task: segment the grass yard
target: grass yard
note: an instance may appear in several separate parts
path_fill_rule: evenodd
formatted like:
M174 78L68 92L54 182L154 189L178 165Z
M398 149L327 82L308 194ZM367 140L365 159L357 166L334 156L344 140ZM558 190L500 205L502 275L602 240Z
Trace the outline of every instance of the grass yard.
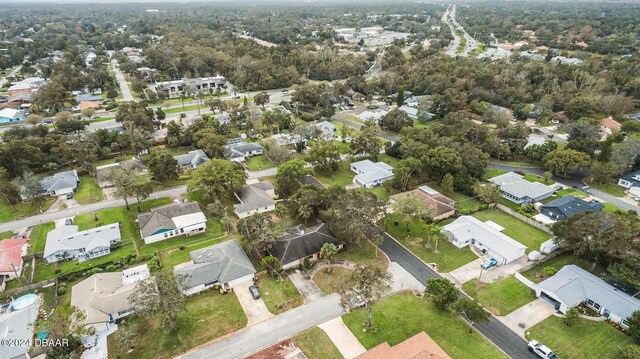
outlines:
M528 173L526 173L524 177L524 179L530 182L538 182L547 185L554 183L554 181L553 180L545 181L543 177L534 174Z
M460 249L456 247L443 238L439 240L437 245L438 253L434 253L433 247L426 248L427 234L427 226L422 220L413 220L410 225L410 232L406 233L406 227L400 215L392 214L384 218L385 228L388 233L406 247L413 253L427 263L437 263L439 272L449 272L478 258L475 254L468 249ZM398 225L393 225L397 219ZM431 243L434 248L436 243Z
M192 251L194 250L191 246L202 243L207 243L211 245L222 241L224 236L224 228L218 218L209 218L207 222L207 230L203 233L191 236L178 236L161 241L149 244L144 244L138 233L136 240L139 240L138 248L141 255L153 253L178 248L182 246L188 251Z
M448 312L437 309L431 302L424 298L418 298L411 294L394 294L382 300L372 306L373 325L375 330L364 330L366 321L366 310L362 308L347 314L343 316L344 322L365 348L369 349L386 341L389 345L394 346L420 332L424 331L454 359L461 359L504 358L501 352L477 333L470 334L468 325L460 318Z
M616 329L606 322L592 321L580 318L575 323L570 326L565 325L562 318L552 316L529 329L529 333L528 338L536 340L543 343L554 351L560 358L569 359L602 358L608 357L611 351L622 346L629 337Z
M317 327L315 327L296 335L292 338L300 350L305 354L307 358L342 358L342 355L328 336L323 330Z
M55 201L55 199L50 199L45 201L42 208L40 208L31 202L20 202L13 205L13 207L4 201L0 200L0 222L6 222L27 217L33 215L42 213L48 209Z
M541 244L552 237L552 235L536 228L500 210L495 209L493 210L486 210L473 214L474 217L484 222L485 221L490 220L505 228L503 232L506 235L527 246L527 253L533 250L539 250Z
M367 241L359 245L353 244L345 244L342 250L341 249L335 257L336 260L345 260L353 262L360 265L375 265L386 270L389 264L386 255L371 242Z
M83 205L98 202L103 200L104 198L102 190L98 185L95 178L86 176L79 176L80 184L77 191L74 195L74 197L78 203Z
M135 348L129 353L119 343L118 339L127 328L120 328L115 334L108 336L108 349L111 357L116 358L154 359L171 358L192 348L245 327L247 323L247 319L237 297L233 293L223 295L216 291L207 291L188 298L186 310L179 314L178 328L174 329L163 327L157 317L147 319L136 317L127 320L128 324L133 332L135 340Z
M538 283L548 278L548 277L544 272L544 267L553 267L559 270L566 265L574 264L590 272L595 275L598 275L604 270L598 266L593 270L591 270L591 262L582 258L575 257L568 253L563 253L538 264L534 267L522 273L525 277L534 282Z
M245 162L245 164L249 170L254 171L256 171L264 169L276 167L274 163L267 159L268 158L264 155L260 155L258 156L254 156L249 159L249 160Z
M467 282L462 285L462 290L482 304L486 308L498 316L503 316L508 314L530 302L534 299L530 289L520 282L515 277L511 276L493 283L487 283L479 282L475 279Z
M487 168L484 172L483 179L486 179L484 180L491 178L507 173L507 171L497 169L493 169Z
M313 280L316 284L324 293L328 294L332 293L337 292L341 289L343 285L350 277L353 271L343 267L337 266L332 266L330 273L327 273L325 269L320 270L314 275Z
M314 177L326 185L330 187L343 187L352 183L355 175L350 168L350 163L344 161L340 163L340 168L338 171L334 172L316 171Z
M626 196L625 189L622 187L614 183L609 183L601 184L593 182L589 185L593 188L609 194L618 197L622 197Z
M264 275L259 277L258 285L261 296L270 312L276 315L288 310L294 308L303 304L304 300L302 296L292 282L288 276L283 276L283 280L280 281L267 275Z
M582 191L577 189L571 188L566 188L561 190L556 193L556 197L552 199L551 200L564 197L564 196L571 195L578 198L585 198L589 196L589 195Z
M31 233L29 242L31 246L30 253L43 252L46 242L46 234L55 228L55 224L52 222L47 222L34 227Z
M610 203L603 203L604 207L602 211L605 212L613 213L620 212L627 212L626 210Z
M0 240L2 239L6 239L14 237L13 236L13 231L8 231L0 233Z
M481 204L479 200L458 192L452 192L454 193L446 194L445 195L456 201L454 205L456 209L462 213L472 212L478 210ZM442 189L440 185L434 181L429 181L431 182L426 183L428 186L442 193Z
M363 192L369 192L373 193L379 198L385 202L385 203L389 201L389 197L394 194L398 192L398 191L391 187L388 187L394 192L392 193L391 194L387 187L383 186L384 185L380 185L372 188L360 188L356 189L356 191Z

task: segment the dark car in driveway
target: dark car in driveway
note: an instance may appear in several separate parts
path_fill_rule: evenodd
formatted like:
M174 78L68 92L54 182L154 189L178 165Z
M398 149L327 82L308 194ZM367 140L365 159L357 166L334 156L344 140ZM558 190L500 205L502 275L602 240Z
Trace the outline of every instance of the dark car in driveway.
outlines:
M250 287L249 285L249 290L254 300L260 299L260 294L257 287L258 286L252 285Z

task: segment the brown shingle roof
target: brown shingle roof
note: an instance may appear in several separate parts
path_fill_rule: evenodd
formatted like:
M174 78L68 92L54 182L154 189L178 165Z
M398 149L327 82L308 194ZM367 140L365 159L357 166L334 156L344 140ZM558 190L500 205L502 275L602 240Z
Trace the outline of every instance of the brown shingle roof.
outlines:
M437 217L444 215L450 212L455 211L454 203L455 201L440 193L432 194L434 195L429 194L419 188L414 190L407 192L397 194L390 197L391 200L397 200L403 197L408 196L415 197L426 205L428 209L434 212L434 216Z
M382 343L357 357L355 359L450 359L450 357L439 345L424 332L420 332L414 336L392 347L386 342Z

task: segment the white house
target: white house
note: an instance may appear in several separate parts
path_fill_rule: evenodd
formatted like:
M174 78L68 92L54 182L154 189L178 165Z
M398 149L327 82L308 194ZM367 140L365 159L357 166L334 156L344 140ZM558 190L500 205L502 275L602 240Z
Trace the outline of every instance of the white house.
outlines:
M631 314L640 309L640 300L633 297L613 287L601 279L575 265L566 265L551 277L538 284L536 291L536 296L543 298L554 305L556 309L563 313L582 303L594 310L607 319L627 329L629 324L627 320Z
M382 117L388 113L388 111L379 109L375 109L377 110L368 110L364 111L357 116L363 121L374 121L372 122L378 123Z
M44 254L45 260L49 263L53 263L62 260L73 259L77 259L81 262L109 254L112 246L121 242L121 236L118 222L111 224L82 231L78 231L78 225L67 225L58 227L47 233Z
M0 111L0 123L5 123L19 121L24 119L25 117L25 112L21 110L9 108L5 108L1 110Z
M191 261L176 266L174 270L174 276L185 278L181 283L181 291L186 295L192 295L198 293L215 286L220 286L226 290L230 289L239 284L253 280L256 271L251 262L237 241L234 239L210 246L196 251L190 252Z
M326 140L332 140L336 135L336 126L333 124L327 121L320 121L322 122L315 123L315 125L321 132L321 138L325 139Z
M29 352L32 346L37 319L40 302L38 295L34 294L27 294L16 299L9 303L4 304L0 313L0 336L5 345L0 346L0 358L19 359L27 359L31 358Z
M239 218L244 218L257 213L269 212L275 210L276 203L273 199L275 196L274 186L270 182L264 181L258 183L246 185L234 193L234 194L240 203L234 205L234 211Z
M618 185L623 187L627 189L629 193L633 195L640 196L640 170L632 172L623 175L618 181Z
M351 171L356 173L355 181L366 188L372 188L394 178L393 167L383 162L377 162L375 163L369 160L364 160L352 163L351 164Z
M22 257L27 254L28 244L26 239L11 238L0 241L0 283L4 284L5 281L19 277L23 267L23 262Z
M145 263L139 266L127 269L121 272L97 273L87 278L72 287L71 298L71 305L76 307L85 315L84 324L93 326L98 331L104 329L108 324L133 313L135 309L128 297L135 292L137 283L150 277L150 271Z
M254 142L247 143L243 139L239 139L229 140L234 142L228 144L225 148L223 153L226 159L237 163L241 163L246 161L247 157L249 157L263 154L264 149L260 143Z
M524 179L524 177L514 172L510 172L488 179L488 181L497 185L502 192L502 196L507 199L518 204L527 204L533 202L542 200L552 196L555 189L538 182L530 182Z
M146 244L157 242L170 238L182 235L190 236L206 231L207 219L197 202L188 202L186 203L176 203L154 208L149 212L138 214L138 223L140 227L141 236Z
M496 259L499 265L505 264L524 256L527 247L508 236L502 233L503 228L491 221L483 222L471 216L461 216L453 222L442 227L442 230L448 238L448 240L458 248L463 248L470 245L474 246L480 251Z

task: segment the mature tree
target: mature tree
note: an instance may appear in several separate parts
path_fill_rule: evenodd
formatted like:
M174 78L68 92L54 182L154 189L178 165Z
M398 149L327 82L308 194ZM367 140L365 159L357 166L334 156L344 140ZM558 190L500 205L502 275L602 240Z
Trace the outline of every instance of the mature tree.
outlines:
M565 316L563 319L564 324L568 326L572 326L580 317L580 313L576 307L572 307L572 308L568 310L565 314Z
M608 162L594 161L591 167L591 176L594 182L602 184L612 182L615 177L619 174L620 170L616 164L612 162Z
M588 154L592 156L597 148L600 137L599 131L600 127L597 121L588 119L580 119L571 125L569 133L567 148L577 150Z
M116 195L124 199L126 205L126 209L130 210L128 198L133 195L133 189L139 172L134 167L127 163L120 166L115 167L109 171L106 177L108 181L112 183L115 190Z
M91 117L95 114L96 110L93 108L89 107L81 110L81 115L82 117L86 117L87 119L91 119Z
M612 146L611 160L621 169L621 172L626 172L634 168L640 167L640 141L636 140L630 140L618 143L617 143Z
M331 273L331 267L330 262L335 256L338 252L338 248L332 243L325 243L321 248L320 253L321 257L325 260L327 268L327 273Z
M258 213L251 216L240 219L237 224L237 231L243 236L245 240L259 257L263 257L265 252L270 253L272 245L275 241L276 237L273 227L274 224L269 213Z
M131 193L133 197L135 197L137 204L137 211L142 212L140 204L143 201L149 198L150 194L153 193L155 183L152 182L140 177L138 177L134 182L131 189Z
M20 195L18 187L15 182L11 181L8 172L4 167L0 167L0 198L6 203L10 205L13 210L15 210L14 205L20 201Z
M269 102L270 98L270 97L268 93L263 91L255 95L254 96L254 103L259 106L262 106L263 110L265 105L266 104Z
M441 182L442 192L445 194L449 195L453 193L454 189L454 182L455 180L454 176L450 173L446 173L442 178Z
M492 207L496 205L501 197L501 192L498 186L492 184L478 183L475 188L474 191L479 200L484 203Z
M483 307L477 302L466 297L461 297L454 303L453 307L456 312L463 316L469 324L469 333L472 333L472 329L475 322L489 322L491 315L489 312L485 311Z
M47 348L46 358L63 359L76 358L78 350L83 346L79 337L87 335L93 335L95 332L94 328L86 325L86 317L85 313L76 307L65 305L59 305L47 321L47 329L49 333L48 339L55 341L67 340L67 345L55 345Z
M413 121L409 117L406 112L399 109L394 109L389 112L382 117L379 122L380 127L392 131L399 131L406 127L410 127L413 126Z
M494 124L500 128L506 128L509 124L512 119L513 119L513 115L510 110L503 107L496 106L492 106L484 112L483 117L483 121L489 123Z
M411 179L413 175L417 171L422 167L422 163L417 159L413 157L409 157L399 161L395 166L393 171L394 173L393 186L401 191L405 191L411 188Z
M280 133L281 129L287 129L291 127L291 116L287 113L278 108L275 109L264 111L263 114L263 119L262 121L265 126L267 126L271 131L274 126L276 129L276 133Z
M553 141L548 141L541 145L535 144L530 146L525 149L525 154L530 158L535 161L541 161L544 156L553 151L557 149L557 143Z
M459 293L455 287L454 283L445 278L432 278L427 280L427 284L425 292L431 299L437 307L444 310L449 308L452 304L456 302Z
M217 157L221 157L223 153L226 143L226 138L220 134L218 129L211 127L207 127L202 129L201 129L194 133L193 138L197 148L201 149L211 158Z
M357 267L340 291L342 307L348 310L352 310L364 305L367 311L367 326L369 329L372 325L372 312L371 305L377 301L385 294L389 291L391 277L389 273L374 265Z
M341 157L342 151L335 141L320 141L313 146L309 152L308 158L314 167L320 171L337 171L340 167Z
M157 181L163 182L169 180L173 180L178 178L178 174L177 170L178 164L176 159L172 156L166 153L154 153L148 163L149 170L152 174L154 179Z
M318 213L323 207L322 191L317 187L312 185L306 185L299 188L292 196L290 200L292 202L295 215L306 222L311 218L318 214Z
M636 310L627 318L626 319L629 323L627 332L630 336L634 338L635 343L640 344L640 310Z
M41 206L44 202L43 194L44 190L40 181L34 174L30 172L25 174L17 180L17 185L16 187L20 188L20 192L25 198L30 199L35 203Z
M565 177L569 176L582 169L590 167L591 159L588 154L570 149L558 149L544 156L543 161L545 167L551 172L556 175Z
M229 196L235 190L241 187L244 183L247 175L239 164L227 160L217 159L211 159L200 166L193 172L192 177L189 181L187 188L189 192L196 191L200 191L207 198L211 198Z
M329 212L332 220L330 225L333 231L338 237L347 242L354 243L361 243L376 235L380 235L381 231L375 224L384 210L384 202L371 192L343 191L339 195L331 201Z
M144 102L125 102L120 104L116 117L116 121L124 124L131 123L136 127L148 131L153 130L154 110L147 107Z
M459 153L454 149L443 146L438 146L428 150L422 159L423 165L430 177L440 182L447 173L454 174L458 172L463 168L462 159Z
M140 154L150 146L149 142L149 138L150 134L145 128L136 126L133 122L125 122L123 126L124 132L125 133L132 152L135 154Z
M61 120L56 123L56 129L60 131L65 134L77 133L85 130L85 129L88 124L86 121L81 120L75 119L68 119Z
M466 106L467 96L465 92L457 90L453 88L448 88L442 93L437 93L431 96L430 101L430 106L429 108L430 112L441 118L449 113L461 110Z
M597 101L592 98L584 96L579 96L570 100L564 107L564 112L567 117L572 120L577 120L584 117L592 117L599 111Z
M166 113L161 109L163 108L159 107L155 110L155 118L160 121L163 121L166 117ZM170 122L171 123L174 121Z
M373 126L364 126L361 131L355 136L351 144L352 148L356 154L363 153L373 157L376 162L378 160L378 156L383 147L384 142L379 136L379 131Z
M630 256L621 259L621 261L610 264L607 269L611 275L626 285L636 287L640 287L640 264L634 256L630 255Z
M279 166L291 159L292 155L290 149L285 146L279 144L273 139L270 138L263 140L262 144L264 148L264 156L277 166Z
M406 232L409 233L410 231L410 225L413 220L418 219L425 219L428 217L433 217L433 214L425 204L416 197L410 195L406 195L397 199L392 205L394 213L401 215L406 226Z
M283 198L287 198L296 191L295 190L301 186L301 181L305 176L313 173L312 169L306 167L307 163L301 159L294 159L285 163L279 167L276 177L276 191L279 197Z
M273 277L276 277L281 278L280 273L282 270L282 264L279 259L273 256L269 255L264 257L261 261L261 266L262 264L263 269L267 270L268 274Z
M154 277L150 277L136 283L136 289L128 298L136 312L138 314L144 317L155 317L160 316L162 326L174 329L179 325L178 319L180 313L186 310L186 300L185 296L180 289L185 278L181 276L174 277L167 274L163 271L159 271Z

